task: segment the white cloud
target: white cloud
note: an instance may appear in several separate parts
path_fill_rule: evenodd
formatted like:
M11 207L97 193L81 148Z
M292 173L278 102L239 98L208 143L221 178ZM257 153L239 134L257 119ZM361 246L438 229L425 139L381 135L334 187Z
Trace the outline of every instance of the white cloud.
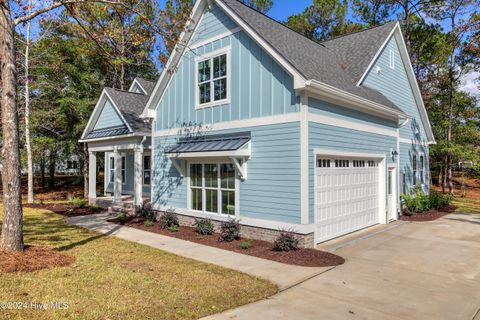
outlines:
M461 83L460 90L471 94L479 98L480 98L480 84L479 80L480 76L480 72L475 71L464 75L461 79Z

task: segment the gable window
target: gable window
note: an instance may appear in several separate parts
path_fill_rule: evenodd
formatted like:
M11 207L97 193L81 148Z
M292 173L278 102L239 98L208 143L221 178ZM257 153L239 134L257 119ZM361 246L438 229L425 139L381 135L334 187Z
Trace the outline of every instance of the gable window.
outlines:
M115 172L115 160L113 155L111 155L109 159L109 166L110 182L114 182ZM127 157L123 156L121 158L121 168L122 184L125 184L126 182L126 158Z
M229 60L229 50L222 50L222 52L198 59L196 65L196 80L197 102L197 107L204 107L218 104L227 103L229 98L229 79L230 75Z
M417 156L415 155L413 155L412 161L412 165L413 185L416 186L417 184Z
M150 185L151 183L151 156L149 155L145 155L143 158L143 184L146 185Z
M393 50L390 50L389 53L389 67L393 69L395 68L395 55Z
M237 196L237 191L235 185L235 166L231 163L198 163L196 164L190 164L190 209L208 213L222 214L231 216L235 215L236 210L235 205L235 200Z
M420 183L423 184L425 183L424 178L424 157L422 154L419 159L420 159L419 169L420 179Z

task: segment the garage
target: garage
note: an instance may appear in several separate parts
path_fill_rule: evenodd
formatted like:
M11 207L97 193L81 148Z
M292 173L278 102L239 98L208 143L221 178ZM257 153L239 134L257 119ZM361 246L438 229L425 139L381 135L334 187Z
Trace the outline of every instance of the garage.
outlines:
M381 200L384 195L384 190L379 186L386 185L381 183L385 178L381 171L382 159L374 156L366 157L331 156L319 154L316 159L315 180L316 218L316 235L317 243L331 239L380 223L380 213L383 209Z

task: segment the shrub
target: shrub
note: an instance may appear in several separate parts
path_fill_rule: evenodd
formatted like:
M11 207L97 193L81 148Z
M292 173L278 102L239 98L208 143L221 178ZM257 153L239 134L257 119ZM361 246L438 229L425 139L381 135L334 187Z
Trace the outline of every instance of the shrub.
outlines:
M422 213L430 209L429 198L429 196L422 192L420 188L416 188L415 193L413 194L403 194L401 197L404 202L407 211L406 214Z
M177 216L174 211L166 211L159 219L159 224L162 229L167 229L173 226L179 226L179 224Z
M152 221L152 222L156 220L156 212L152 209L150 204L144 204L137 212L137 217L145 219Z
M76 207L80 208L84 208L86 205L86 201L83 199L76 197L75 196L72 200L72 202Z
M194 226L197 233L201 235L209 235L213 234L214 230L214 226L211 220L209 219L195 219L195 221Z
M248 250L251 246L252 241L250 239L246 239L243 241L242 242L240 246L242 250Z
M220 226L220 237L222 241L229 242L240 238L240 222L234 219L230 219L222 222Z
M98 212L102 211L102 207L101 209L100 207L96 205L93 205L89 206L90 211L94 212Z
M295 236L293 232L293 231L286 230L282 230L279 235L274 242L274 245L273 250L276 251L282 251L287 252L292 250L296 250L298 249L299 241Z
M145 220L147 221L144 221L144 225L148 227L154 226L152 225L154 224L153 221L149 220Z
M127 220L127 216L126 213L122 212L123 213L119 213L117 217L118 220L122 222L126 221Z
M431 209L433 209L437 210L449 204L452 199L452 195L450 194L443 194L437 191L431 191L429 195L429 205Z
M179 230L179 226L177 225L173 225L169 227L168 226L168 230L171 232L178 232Z

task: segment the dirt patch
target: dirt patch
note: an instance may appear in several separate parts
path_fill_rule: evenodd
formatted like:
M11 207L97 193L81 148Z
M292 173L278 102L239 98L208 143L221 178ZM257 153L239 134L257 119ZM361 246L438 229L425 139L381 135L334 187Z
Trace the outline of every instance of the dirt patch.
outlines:
M97 214L101 211L101 209L94 207L87 206L83 207L78 207L72 204L64 203L49 203L45 204L24 204L24 207L30 208L41 209L45 209L51 211L55 213L61 214L69 217L86 215Z
M425 212L421 213L417 213L413 215L403 215L398 219L405 221L412 221L416 222L431 221L435 220L439 218L455 211L456 207L452 205L447 205L438 210L432 210Z
M157 222L152 226L145 226L142 219L136 218L121 222L116 219L108 220L111 222L146 231L164 235L201 244L236 252L283 263L293 265L312 267L323 267L341 265L346 261L341 257L327 252L314 249L300 249L287 252L272 251L273 244L269 242L257 240L246 239L242 238L231 242L226 242L220 241L219 235L215 233L212 235L199 235L193 227L181 226L178 232L172 232L166 229L162 229ZM241 244L245 241L250 241L250 249L242 249Z
M29 272L31 272L43 269L64 266L65 266L75 263L75 257L62 253L51 248L38 246L27 246L23 252L12 252L0 251L0 273Z

